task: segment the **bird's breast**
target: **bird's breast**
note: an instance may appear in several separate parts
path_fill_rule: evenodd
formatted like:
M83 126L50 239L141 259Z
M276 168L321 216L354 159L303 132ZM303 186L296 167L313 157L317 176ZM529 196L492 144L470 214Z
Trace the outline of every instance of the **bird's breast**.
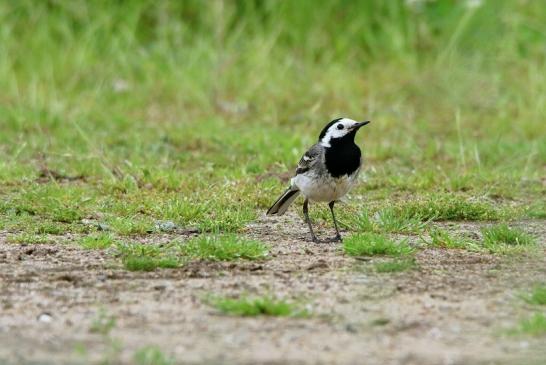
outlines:
M320 201L328 202L335 201L341 198L349 192L357 180L358 174L358 170L351 175L346 175L335 178L328 174L320 173L307 173L298 175L292 179L292 184L298 187L302 194L307 198L313 201L322 202Z

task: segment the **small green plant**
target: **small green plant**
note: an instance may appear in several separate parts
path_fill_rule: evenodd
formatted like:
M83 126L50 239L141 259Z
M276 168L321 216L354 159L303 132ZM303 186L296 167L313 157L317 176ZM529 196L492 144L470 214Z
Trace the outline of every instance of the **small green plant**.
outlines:
M121 243L116 246L119 255L125 268L130 271L152 271L158 268L177 268L182 264L182 260L176 255L176 245L172 244L161 246L151 244L129 243Z
M216 232L220 231L225 232L236 232L241 230L244 226L246 224L256 218L256 213L254 209L250 209L247 207L240 207L234 210L231 206L228 208L217 205L209 209L214 210L214 214L210 214L204 215L198 226L201 232Z
M466 237L452 236L446 230L435 228L430 231L430 235L431 241L426 243L431 246L440 248L455 249L463 249L471 251L480 251L481 249L478 243Z
M97 333L102 335L107 336L115 326L116 320L114 316L108 315L104 309L100 309L97 314L97 315L92 321L89 331L93 333Z
M523 296L523 298L527 303L535 305L546 305L546 285L539 285L532 289L531 293L530 293Z
M240 237L234 234L225 234L223 235L202 235L193 239L189 240L186 244L181 246L182 254L193 258L217 261L227 261L239 259L255 260L267 257L268 253L268 249L266 245L258 241Z
M368 211L362 210L348 216L350 224L342 224L346 228L350 228L354 229L359 232L372 232L377 230L376 224L370 215Z
M269 316L279 316L304 317L308 315L307 311L288 301L276 299L272 297L267 296L265 297L257 297L255 298L243 297L235 299L229 298L214 298L209 300L209 303L217 309L226 314L241 316L258 316L262 315Z
M61 224L52 222L45 222L40 224L36 227L35 232L38 234L49 234L58 235L63 233L64 231L63 227Z
M404 240L397 243L393 241L386 236L381 234L372 233L366 232L368 233L359 233L348 237L344 240L343 247L346 254L353 256L368 256L379 255L400 256L409 254L413 252L413 248L407 244L407 240Z
M526 209L526 215L531 218L538 219L546 219L546 204L542 202L541 204L532 205L532 206Z
M404 260L399 260L391 261L376 263L374 266L376 271L380 273L384 273L401 272L411 270L417 267L416 263L414 259L406 259Z
M410 202L398 208L405 217L413 217L425 221L433 220L438 221L453 221L470 220L474 221L485 220L494 220L499 218L499 213L494 207L487 203L481 202L470 201L461 197L449 195L443 196L432 197L423 201Z
M174 365L175 363L174 359L164 354L158 347L154 346L146 346L136 351L134 355L134 360L137 365Z
M153 231L153 221L135 217L115 217L107 221L107 225L115 232L120 235L124 236L137 235L142 235L147 233Z
M490 253L502 253L519 252L536 245L534 238L520 229L510 227L505 224L498 225L482 229L484 246Z
M128 256L124 257L122 261L126 269L130 271L152 271L157 268L170 269L179 267L180 263L178 259L174 257L162 257L140 256Z
M514 332L519 333L526 334L534 336L542 336L546 335L546 316L541 313L536 313L529 318L522 320L519 324L519 328Z
M383 232L390 233L414 233L419 232L426 227L427 222L423 222L423 220L416 216L407 215L404 211L398 211L392 208L387 208L377 213L375 219L378 229Z
M129 243L123 242L125 243L118 243L116 246L118 252L121 257L134 256L148 256L157 257L161 255L168 250L172 246L161 247L157 245L151 244L142 244L137 242L133 242Z
M43 244L50 243L50 241L46 235L41 235L26 233L22 233L14 235L9 235L6 240L10 243L23 244Z
M84 237L79 240L79 245L85 249L94 250L98 250L105 249L109 247L115 243L115 241L111 234L102 233L101 234L97 234Z
M57 207L59 208L55 209L53 214L52 215L52 220L63 223L72 223L81 220L82 216L81 212L78 211L74 209L65 207Z
M367 210L358 211L346 217L350 224L342 224L347 228L354 229L359 232L372 232L395 233L417 233L426 227L427 223L413 216L409 216L402 211L392 208L387 208L377 212L372 217Z

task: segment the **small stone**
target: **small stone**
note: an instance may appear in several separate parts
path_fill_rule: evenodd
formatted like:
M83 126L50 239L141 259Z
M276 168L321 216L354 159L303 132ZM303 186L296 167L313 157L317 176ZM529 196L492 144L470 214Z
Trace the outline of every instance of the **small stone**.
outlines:
M52 315L46 312L39 314L37 318L37 319L39 322L48 323L52 322L53 318Z
M98 230L101 231L110 231L110 226L104 223L98 223L97 226Z
M158 230L162 232L170 232L174 231L177 227L175 223L171 221L158 221L157 223L156 221L155 228Z

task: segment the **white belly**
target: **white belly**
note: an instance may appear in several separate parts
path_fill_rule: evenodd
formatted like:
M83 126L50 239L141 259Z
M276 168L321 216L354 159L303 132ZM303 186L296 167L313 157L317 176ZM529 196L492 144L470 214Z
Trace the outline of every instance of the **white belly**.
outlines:
M295 176L292 180L292 185L297 186L303 195L310 200L320 202L320 201L329 202L337 200L347 194L354 184L356 180L357 174L354 174L350 176L345 175L338 178L318 178L315 176L311 176L304 174Z

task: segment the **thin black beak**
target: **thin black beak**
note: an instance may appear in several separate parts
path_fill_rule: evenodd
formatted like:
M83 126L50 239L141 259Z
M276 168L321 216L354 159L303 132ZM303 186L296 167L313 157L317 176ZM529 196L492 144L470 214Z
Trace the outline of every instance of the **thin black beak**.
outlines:
M366 121L364 122L360 122L356 124L351 128L353 129L359 129L361 127L366 125L370 123L370 121Z

